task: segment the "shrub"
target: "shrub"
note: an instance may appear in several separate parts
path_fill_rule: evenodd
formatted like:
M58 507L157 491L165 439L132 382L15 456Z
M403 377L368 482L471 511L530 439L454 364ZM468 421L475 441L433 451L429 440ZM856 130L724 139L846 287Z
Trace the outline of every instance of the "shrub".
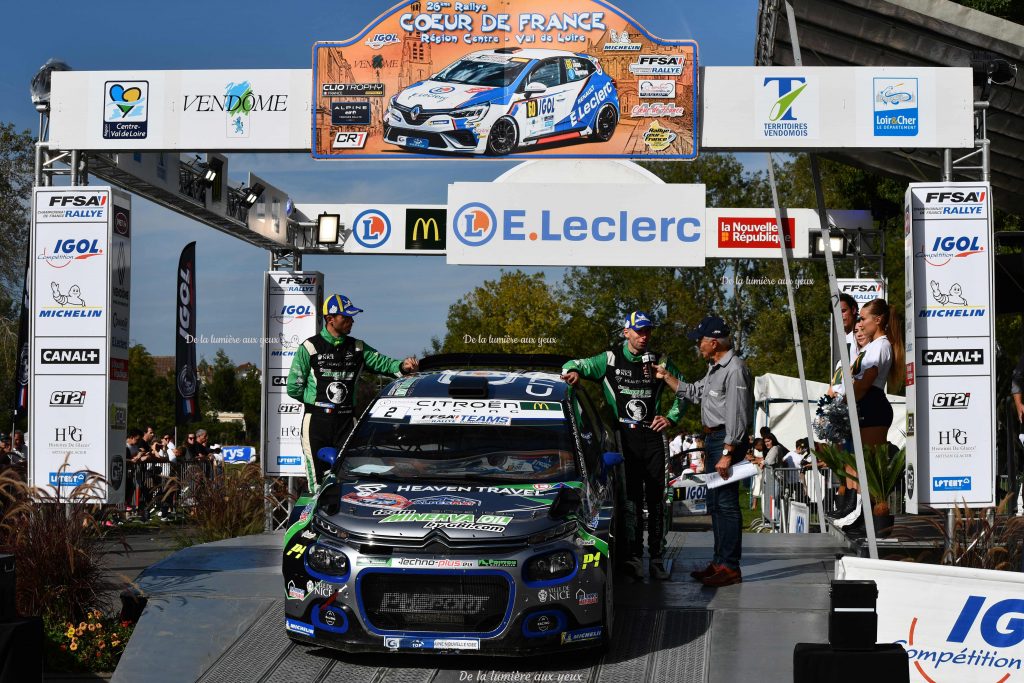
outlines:
M240 467L228 466L220 469L211 477L200 476L191 480L193 505L190 514L195 526L194 534L189 537L189 543L203 543L262 532L264 528L265 500L263 475L259 464L254 462Z
M94 671L114 671L134 628L133 623L106 616L95 610L87 613L84 619L76 623L69 621L48 618L44 620L45 636L45 655L48 670L77 672Z

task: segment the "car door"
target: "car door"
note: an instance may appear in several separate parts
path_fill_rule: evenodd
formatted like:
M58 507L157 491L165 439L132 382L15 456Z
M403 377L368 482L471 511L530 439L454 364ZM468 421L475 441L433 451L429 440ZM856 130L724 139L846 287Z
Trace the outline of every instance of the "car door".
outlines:
M572 103L563 78L562 65L559 58L548 58L538 62L523 82L523 90L532 83L540 83L546 87L544 93L537 95L528 95L523 105L521 124L524 139L555 133L557 123L567 114Z
M587 88L591 81L591 75L596 71L596 67L592 61L575 55L570 55L560 59L563 67L563 72L566 86L567 102L566 111L561 115L566 118L565 125L559 128L572 129L584 128L595 115L595 111L583 112L583 105L592 95L593 88ZM585 92L587 97L581 97ZM575 116L571 116L575 110Z

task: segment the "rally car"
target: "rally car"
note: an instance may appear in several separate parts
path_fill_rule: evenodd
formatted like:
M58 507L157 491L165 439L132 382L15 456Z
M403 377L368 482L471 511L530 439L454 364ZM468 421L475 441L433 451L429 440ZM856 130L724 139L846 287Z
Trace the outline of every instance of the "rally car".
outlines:
M459 59L428 79L410 85L391 99L384 118L384 141L409 149L507 156L522 147L585 138L604 142L612 137L620 116L618 96L615 82L592 56L562 50L505 47L497 49L473 52Z
M333 464L316 496L308 501L286 532L283 555L286 632L292 640L346 651L466 653L516 655L608 645L613 631L612 557L620 517L614 514L622 454L610 450L615 442L586 397L546 371L446 370L419 374L391 382L368 407L340 452L324 448L320 455Z

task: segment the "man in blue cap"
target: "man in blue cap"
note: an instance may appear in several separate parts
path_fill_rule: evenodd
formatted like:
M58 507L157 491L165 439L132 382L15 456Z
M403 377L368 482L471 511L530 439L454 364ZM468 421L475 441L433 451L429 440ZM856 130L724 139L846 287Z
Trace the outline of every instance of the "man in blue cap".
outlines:
M692 383L682 382L660 368L656 374L676 393L677 399L700 403L705 442L705 472L715 471L727 481L730 466L743 460L746 452L747 432L752 416L752 376L744 361L734 354L730 328L722 318L708 315L688 337L697 343L700 353L709 363L708 373L699 381ZM742 519L739 503L739 481L714 488L709 488L707 494L707 508L711 517L714 540L714 555L711 563L703 570L692 572L691 577L709 587L720 587L742 582L739 562L741 558Z
M322 309L324 325L319 334L306 339L296 350L288 376L287 394L304 404L304 413L301 438L310 493L315 491L326 473L327 465L315 457L320 449L328 446L340 448L353 425L357 380L364 368L381 375L400 376L414 372L419 368L416 357L408 357L401 361L383 355L361 340L350 337L355 315L362 312L345 296L333 294L324 301Z
M664 563L665 539L671 512L670 506L666 505L667 469L667 445L662 432L681 418L681 405L677 399L664 416L658 414L663 383L657 380L655 366L663 368L674 377L683 378L666 355L649 350L649 342L654 326L649 317L641 311L634 311L626 318L623 333L626 342L614 349L588 358L570 361L563 366L562 379L574 387L581 377L602 382L606 400L617 416L625 466L627 530L632 529L632 535L620 547L628 551L628 558L624 566L626 573L637 579L642 578L643 563L644 504L647 508L648 546L650 556L650 577L656 580L668 580L669 572Z

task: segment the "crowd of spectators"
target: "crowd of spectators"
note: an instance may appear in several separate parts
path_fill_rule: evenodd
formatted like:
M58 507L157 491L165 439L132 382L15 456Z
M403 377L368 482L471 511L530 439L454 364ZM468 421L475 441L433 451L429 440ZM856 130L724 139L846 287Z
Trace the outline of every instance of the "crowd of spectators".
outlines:
M144 431L136 428L128 431L126 439L126 461L128 465L126 483L126 513L139 517L146 522L154 512L158 519L168 521L174 517L182 490L193 476L210 476L223 467L219 446L210 446L208 433L203 428L188 433L185 442L179 446L175 445L171 432L165 430L158 439L152 426L148 426Z

